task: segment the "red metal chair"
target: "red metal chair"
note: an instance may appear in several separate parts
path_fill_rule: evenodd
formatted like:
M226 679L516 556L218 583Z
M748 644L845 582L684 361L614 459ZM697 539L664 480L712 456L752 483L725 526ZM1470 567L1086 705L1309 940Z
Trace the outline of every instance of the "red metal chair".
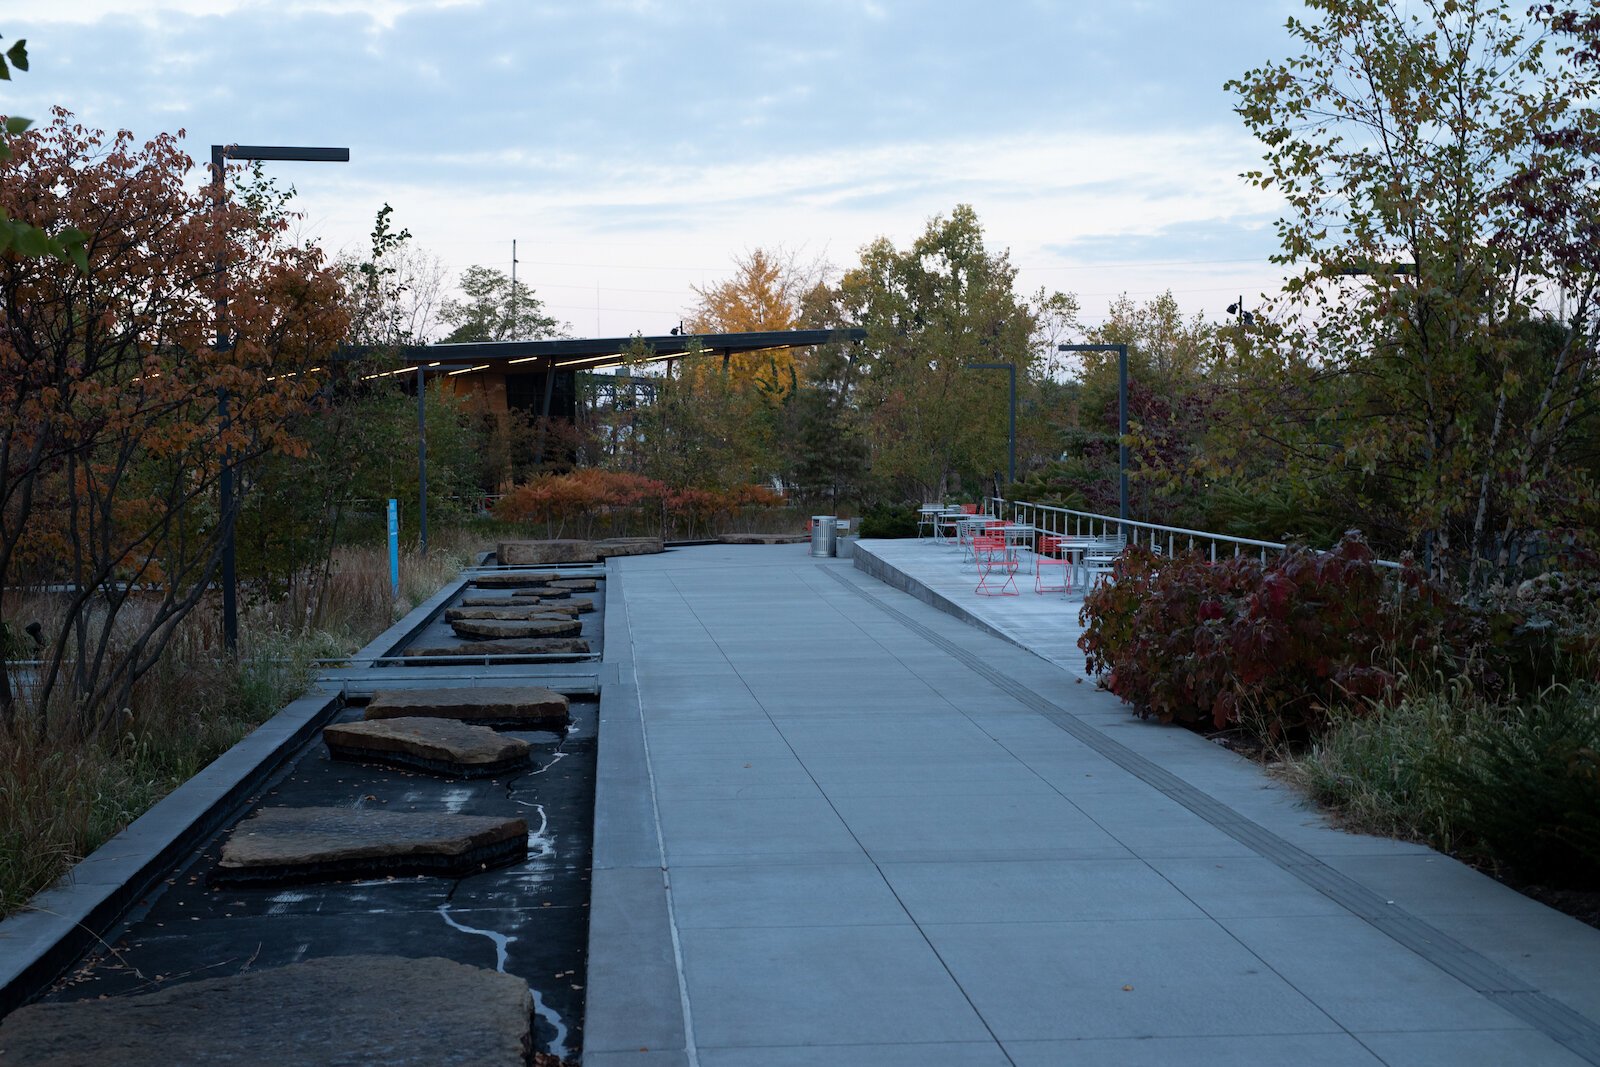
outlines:
M1072 562L1070 554L1063 553L1061 536L1041 534L1035 552L1035 593L1060 592L1064 594L1070 592L1072 577ZM1062 574L1062 585L1044 585L1044 572L1046 567L1060 567Z
M1014 547L1007 545L1005 536L981 533L973 537L973 546L979 569L980 576L975 591L978 595L995 596L1019 596L1015 579L1019 563ZM1005 576L1005 580L997 587L989 581L997 567Z

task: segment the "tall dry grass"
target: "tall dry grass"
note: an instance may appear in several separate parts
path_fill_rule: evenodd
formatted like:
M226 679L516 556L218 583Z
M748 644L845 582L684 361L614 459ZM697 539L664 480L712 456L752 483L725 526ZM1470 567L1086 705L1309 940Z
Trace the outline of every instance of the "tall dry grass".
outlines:
M412 551L402 555L400 597L392 594L386 549L381 546L342 546L335 550L319 608L308 626L304 612L287 602L244 602L241 613L238 659L225 655L216 605L204 605L183 621L157 666L140 679L114 730L88 740L51 728L47 712L30 710L9 727L0 723L0 918L24 906L31 897L307 689L323 661L351 654L438 590L487 545L470 530L440 531L427 558ZM50 623L52 612L48 599L7 596L5 619Z

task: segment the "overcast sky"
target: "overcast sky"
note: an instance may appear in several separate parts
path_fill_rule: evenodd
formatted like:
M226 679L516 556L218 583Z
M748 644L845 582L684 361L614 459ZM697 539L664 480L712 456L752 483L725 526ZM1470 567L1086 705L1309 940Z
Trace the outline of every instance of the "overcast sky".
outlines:
M1278 204L1237 177L1259 159L1222 82L1290 49L1283 20L1301 6L1293 0L960 0L538 0L10 0L0 34L27 38L33 70L0 87L0 110L41 119L57 103L90 125L145 135L182 128L198 161L214 142L349 146L350 164L268 164L299 190L306 231L332 251L361 248L381 203L454 273L476 262L507 270L516 237L520 272L576 336L666 332L695 300L690 288L726 278L735 252L781 245L847 268L862 245L881 234L905 246L933 215L973 203L993 248L1009 248L1023 287L1077 291L1092 322L1119 291L1143 298L1171 287L1186 311L1217 318L1241 291L1250 305L1282 276L1268 262Z

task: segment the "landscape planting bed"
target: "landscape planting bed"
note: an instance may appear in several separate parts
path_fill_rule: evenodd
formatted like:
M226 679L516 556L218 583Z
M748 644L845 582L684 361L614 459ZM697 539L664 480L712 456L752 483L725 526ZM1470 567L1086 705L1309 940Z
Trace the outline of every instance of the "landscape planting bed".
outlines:
M88 958L43 999L53 1003L149 993L196 979L225 977L309 959L357 954L445 958L511 974L527 981L535 997L535 1048L566 1057L581 1046L592 834L597 699L574 697L566 731L504 731L530 743L533 763L524 772L472 780L446 780L427 773L331 760L320 740L304 749L284 776L253 807L336 807L401 812L430 812L524 818L528 825L528 854L524 861L458 878L419 875L277 887L210 886L225 833L217 835L174 876L165 892L134 914L105 950ZM359 721L363 709L351 705L337 721ZM375 1010L382 1004L382 988L371 989Z

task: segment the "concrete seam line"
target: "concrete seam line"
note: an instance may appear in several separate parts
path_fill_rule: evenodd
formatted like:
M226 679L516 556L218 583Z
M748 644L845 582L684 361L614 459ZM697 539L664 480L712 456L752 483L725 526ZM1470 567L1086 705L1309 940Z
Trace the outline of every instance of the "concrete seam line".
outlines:
M1409 950L1593 1064L1600 1064L1600 1025L1419 918L1387 902L1376 893L1112 738L986 662L835 572L829 571L830 576L1086 745L1245 846L1323 894Z

